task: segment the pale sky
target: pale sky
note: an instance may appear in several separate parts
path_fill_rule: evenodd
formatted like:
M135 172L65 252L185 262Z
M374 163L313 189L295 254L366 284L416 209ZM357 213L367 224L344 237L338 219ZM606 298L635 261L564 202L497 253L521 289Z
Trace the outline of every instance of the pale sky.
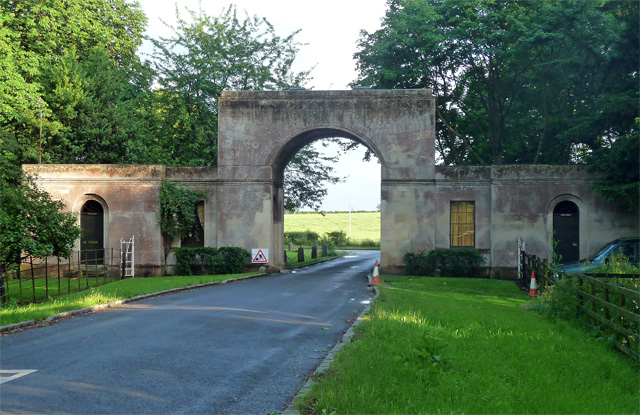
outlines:
M201 8L209 16L217 16L231 4L235 4L239 12L246 11L252 16L264 17L272 24L279 35L286 36L301 28L294 40L307 44L300 47L294 67L295 71L307 70L315 66L311 75L313 79L306 87L316 90L344 90L357 76L353 54L355 53L360 30L376 31L386 10L386 0L238 0L231 2L216 0L182 0L177 3L183 18L188 16L184 9L197 10ZM363 151L353 151L342 157L335 167L339 176L347 177L347 182L331 186L321 210L348 210L350 197L353 210L375 210L380 201L380 165L374 161L366 163L361 162ZM175 22L175 0L138 0L148 19L147 36L155 38L169 35L168 29L161 23L161 19L171 24ZM146 41L141 52L151 53L151 47Z

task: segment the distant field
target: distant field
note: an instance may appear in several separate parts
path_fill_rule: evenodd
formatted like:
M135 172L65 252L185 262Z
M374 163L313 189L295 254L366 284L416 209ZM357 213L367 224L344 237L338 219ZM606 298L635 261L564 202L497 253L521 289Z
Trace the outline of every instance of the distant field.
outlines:
M285 214L285 232L304 231L308 230L316 232L321 236L326 233L336 231L345 231L349 236L349 213L340 212L342 213L325 213L325 217L318 213ZM380 212L360 212L351 214L351 239L360 241L364 239L370 239L376 241L380 241Z

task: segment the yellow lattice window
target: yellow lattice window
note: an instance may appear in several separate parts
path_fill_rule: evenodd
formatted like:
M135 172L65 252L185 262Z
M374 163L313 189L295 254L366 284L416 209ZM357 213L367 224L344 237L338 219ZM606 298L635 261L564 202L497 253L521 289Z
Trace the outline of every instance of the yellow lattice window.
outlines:
M451 201L451 208L450 231L450 247L475 247L475 202Z

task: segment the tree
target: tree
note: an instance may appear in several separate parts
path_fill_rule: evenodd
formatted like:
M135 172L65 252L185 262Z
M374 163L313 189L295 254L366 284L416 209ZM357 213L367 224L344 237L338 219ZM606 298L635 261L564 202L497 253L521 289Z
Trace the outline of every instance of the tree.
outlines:
M336 184L342 180L332 175L334 169L330 164L336 162L338 157L329 157L324 155L313 146L313 144L309 144L296 153L285 169L284 178L284 191L285 195L284 208L285 212L292 213L303 207L308 207L318 211L327 192L324 183Z
M235 6L231 6L216 17L207 16L203 11L196 12L187 10L190 20L185 20L176 9L178 24L172 30L171 37L152 40L155 47L154 58L161 88L154 92L153 112L158 118L157 129L153 132L159 141L151 153L156 162L172 165L215 165L217 157L218 100L223 90L279 90L302 86L309 78L309 71L293 72L291 67L300 45L294 40L297 31L285 37L278 37L273 26L265 19L245 15L243 19L239 18ZM335 158L325 157L311 147L307 147L294 156L285 172L285 210L294 210L305 206L317 209L327 192L325 184L340 181L330 173L334 170L321 161L335 161Z
M50 195L38 188L30 177L24 175L17 186L10 186L4 180L0 180L0 262L5 265L5 269L17 267L24 258L31 256L42 258L52 256L69 257L75 240L81 233L81 229L76 226L76 219L73 214L60 212L64 207L63 202L52 200Z
M295 32L284 38L276 35L274 28L267 20L246 15L244 20L239 20L235 6L231 6L218 17L207 16L203 11L196 12L186 9L191 21L184 20L176 7L177 27L168 26L172 31L171 37L152 40L155 47L154 56L155 68L162 88L156 92L156 111L161 114L158 128L155 132L161 141L160 145L169 156L162 161L175 165L212 165L216 164L217 144L217 110L218 100L223 90L273 90L302 85L308 79L308 72L295 73L290 69L300 45L294 41Z
M600 194L604 199L629 211L639 211L640 180L640 135L637 129L634 134L618 138L609 148L603 147L589 155L590 161L589 170L593 172L604 176L603 180L594 185L594 190Z
M362 32L356 59L360 76L355 83L383 88L433 88L437 101L437 149L445 164L556 163L575 162L580 148L597 149L608 139L624 135L631 129L638 106L637 89L638 49L637 34L637 1L614 1L590 2L563 0L523 1L489 0L390 0L382 28L374 33Z
M0 17L0 89L3 94L0 109L0 132L3 146L11 140L19 152L16 156L19 163L38 162L41 147L43 162L102 162L82 157L90 147L85 140L109 143L104 148L114 143L110 137L114 129L103 124L103 133L89 136L79 135L78 125L93 118L96 110L105 110L104 100L96 99L95 90L91 91L91 84L96 85L96 79L89 79L104 69L113 74L112 68L104 65L94 65L98 59L125 72L139 63L136 51L142 40L146 19L138 4L130 4L126 0L34 1L0 0L2 11ZM122 81L122 77L101 76L105 79ZM116 102L110 108L120 107L120 102Z

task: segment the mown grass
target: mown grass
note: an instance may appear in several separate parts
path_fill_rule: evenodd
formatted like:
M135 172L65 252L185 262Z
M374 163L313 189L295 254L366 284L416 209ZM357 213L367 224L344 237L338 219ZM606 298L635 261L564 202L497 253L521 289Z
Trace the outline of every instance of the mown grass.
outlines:
M45 302L23 306L13 304L0 308L0 326L31 320L42 320L52 315L67 311L83 308L161 291L213 282L218 282L229 279L235 279L246 276L255 275L255 273L200 276L179 276L127 279L113 282L87 290L66 295Z
M356 330L356 340L343 348L327 373L321 376L305 400L297 404L303 413L410 414L462 413L479 414L638 413L640 400L638 366L604 344L588 337L582 330L562 321L554 322L521 307L530 302L526 294L519 291L513 282L479 279L384 277L380 295L366 319Z
M318 213L286 214L284 219L285 223L285 233L290 232L311 230L322 236L327 233L335 231L344 231L349 237L349 212L343 212L333 213L329 212L324 215ZM353 212L351 220L351 239L355 241L361 241L366 239L370 239L374 241L380 241L380 212Z
M80 291L95 287L114 281L114 278L105 278L101 276L100 277L80 278L70 278L62 277L58 280L57 278L51 278L47 279L43 278L29 279L25 278L20 281L16 280L5 281L8 296L15 299L19 303L26 303L35 302L39 302L51 297L55 297Z

